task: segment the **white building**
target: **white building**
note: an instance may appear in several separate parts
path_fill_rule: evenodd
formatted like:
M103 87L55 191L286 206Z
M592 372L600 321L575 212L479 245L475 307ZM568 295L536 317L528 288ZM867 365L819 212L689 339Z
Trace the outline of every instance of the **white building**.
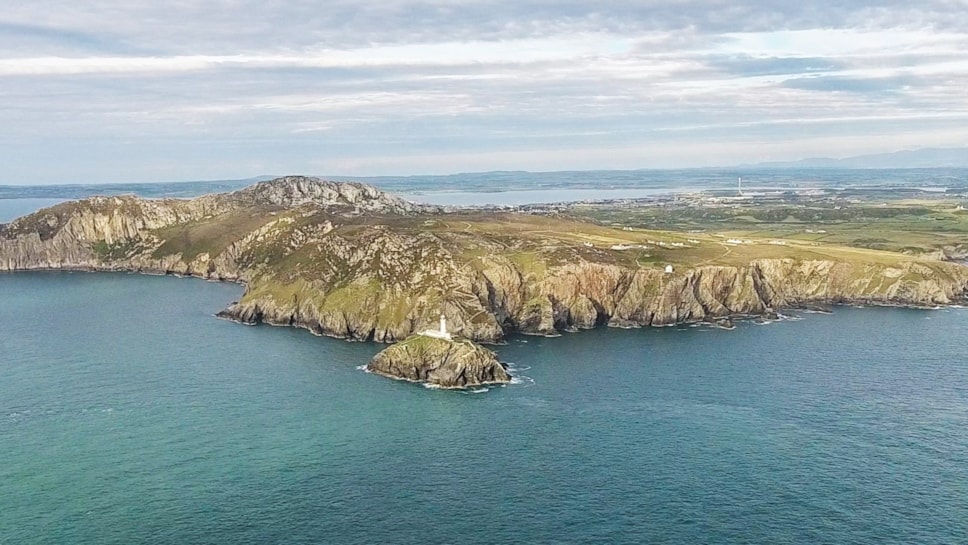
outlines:
M446 324L446 317L441 313L440 318L439 330L427 330L420 332L420 335L435 338L446 340L452 340L452 335L448 332Z
M665 269L665 273L668 274L673 274L674 270L673 266L671 265L666 265Z

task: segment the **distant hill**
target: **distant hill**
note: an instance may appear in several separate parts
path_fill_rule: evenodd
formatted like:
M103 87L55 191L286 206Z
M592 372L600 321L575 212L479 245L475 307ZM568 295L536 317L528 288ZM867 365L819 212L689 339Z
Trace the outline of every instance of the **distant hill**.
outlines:
M956 168L968 168L968 147L960 148L927 148L886 153L863 155L837 159L824 157L816 158L807 158L795 161L766 162L753 165L742 165L769 168L845 168L849 169L912 168L937 168L941 167Z

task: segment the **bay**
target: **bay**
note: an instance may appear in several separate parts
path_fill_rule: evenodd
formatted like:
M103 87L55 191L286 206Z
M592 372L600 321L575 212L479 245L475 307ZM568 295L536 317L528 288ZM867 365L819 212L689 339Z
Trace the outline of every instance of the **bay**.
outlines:
M736 187L738 178L743 178L743 185L748 191L813 188L867 190L885 188L960 193L968 186L968 168L862 169L834 168L792 168L774 169L751 166L709 169L564 171L550 172L501 171L440 175L353 177L329 175L322 179L363 182L416 201L442 205L521 205L564 201L641 198L659 194L686 193L711 190L730 190ZM0 223L3 219L4 200L43 198L62 200L83 198L94 195L113 195L132 194L147 198L175 197L188 198L210 193L233 191L272 177L262 176L243 180L199 181L194 182L37 185L0 185Z
M965 340L968 310L837 309L833 315L811 314L768 325L741 323L732 331L696 327L631 330L598 329L554 338L515 338L496 349L518 377L518 383L480 393L436 391L367 374L358 370L381 346L316 337L297 329L242 326L212 316L240 294L240 287L197 280L117 274L27 273L0 276L0 544L265 543L968 543L968 357Z

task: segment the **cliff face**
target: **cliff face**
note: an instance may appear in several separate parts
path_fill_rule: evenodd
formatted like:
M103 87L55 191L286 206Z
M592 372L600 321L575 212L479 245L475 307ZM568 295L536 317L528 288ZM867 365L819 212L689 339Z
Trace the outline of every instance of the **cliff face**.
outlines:
M671 275L652 269L636 269L585 262L552 268L544 279L533 283L523 279L512 263L494 256L487 270L454 277L445 292L400 291L399 287L383 288L381 284L355 284L336 294L336 303L319 288L304 284L292 291L292 298L280 300L260 286L277 284L270 280L253 282L242 301L223 312L223 316L250 323L262 322L304 326L320 334L364 340L395 341L432 326L441 307L454 332L479 342L499 342L507 332L548 335L605 324L618 327L662 326L683 322L708 321L729 316L762 314L773 310L815 303L860 303L929 306L948 304L963 300L968 282L968 268L945 263L907 263L898 268L874 263L845 263L783 259L759 259L744 267L706 266Z
M508 383L511 379L503 365L499 362L495 353L466 340L452 341L416 335L389 347L376 355L366 367L369 371L393 378L431 384L444 388L465 388L484 385Z
M0 225L0 270L79 268L96 268L104 261L99 254L114 251L120 255L128 250L142 249L154 241L144 235L148 231L174 224L188 222L219 211L215 203L206 201L146 200L126 196L122 197L95 197L81 201L64 203L18 219L7 225Z
M397 342L434 325L443 312L453 332L474 341L497 342L512 332L546 335L603 325L632 327L700 321L821 302L853 302L926 306L949 304L963 299L968 289L968 267L883 252L821 253L764 245L770 255L717 265L680 265L676 273L666 274L659 265L642 264L627 252L591 248L559 234L600 228L564 220L536 226L532 217L486 213L480 217L440 214L438 209L411 204L366 186L292 177L256 185L238 192L189 200L146 200L129 197L94 198L59 205L0 226L0 270L72 269L119 270L188 274L247 283L244 296L220 315L242 322L300 326L321 334L360 340ZM607 238L615 230L599 230L588 235Z

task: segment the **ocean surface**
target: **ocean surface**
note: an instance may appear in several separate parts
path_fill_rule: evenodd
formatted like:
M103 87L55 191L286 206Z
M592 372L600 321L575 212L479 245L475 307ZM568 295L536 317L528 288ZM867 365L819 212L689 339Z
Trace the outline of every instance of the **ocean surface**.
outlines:
M516 338L496 350L518 378L517 383L476 393L440 391L374 376L357 369L381 347L312 336L303 330L235 325L212 316L241 294L241 287L198 280L118 274L28 273L0 275L0 544L475 544L479 543L968 544L968 310L838 309L832 314L808 314L766 325L742 323L733 331L696 327L629 330L599 329L552 338Z

